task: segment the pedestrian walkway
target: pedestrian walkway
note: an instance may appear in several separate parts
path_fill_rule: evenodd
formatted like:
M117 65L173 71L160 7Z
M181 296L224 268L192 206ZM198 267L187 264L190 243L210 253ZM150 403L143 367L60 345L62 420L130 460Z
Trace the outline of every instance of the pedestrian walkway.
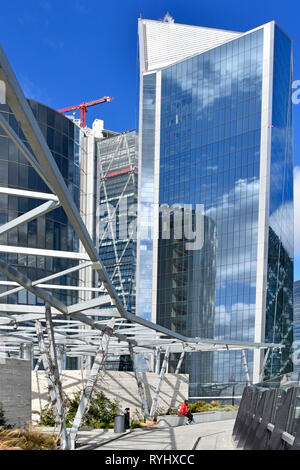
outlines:
M236 450L231 437L235 420L221 421L197 424L188 426L180 426L173 428L164 428L154 427L147 429L137 429L120 436L115 435L116 439L108 441L102 437L99 443L99 447L95 447L95 450L186 450ZM96 436L94 430L93 435L93 440L95 444ZM84 436L81 433L81 443ZM87 438L83 439L87 444ZM115 437L110 434L110 438Z

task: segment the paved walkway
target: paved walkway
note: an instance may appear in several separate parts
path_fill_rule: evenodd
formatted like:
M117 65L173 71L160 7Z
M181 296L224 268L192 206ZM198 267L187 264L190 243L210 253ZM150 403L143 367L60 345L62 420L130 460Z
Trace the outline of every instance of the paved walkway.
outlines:
M173 428L163 428L155 427L147 429L137 429L122 435L111 434L98 436L96 431L92 431L89 436L82 432L78 441L82 444L96 444L99 438L99 446L94 450L235 450L231 437L232 431L235 420L222 421L198 424L187 426L181 426ZM109 442L107 442L108 438L117 438Z

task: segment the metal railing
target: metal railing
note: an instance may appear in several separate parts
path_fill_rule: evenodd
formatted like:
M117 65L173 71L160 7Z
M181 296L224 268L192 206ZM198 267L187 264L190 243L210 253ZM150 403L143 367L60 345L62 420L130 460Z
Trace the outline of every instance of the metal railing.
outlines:
M300 450L300 385L298 375L290 374L258 384L245 387L238 412L233 431L233 439L238 449L247 450Z

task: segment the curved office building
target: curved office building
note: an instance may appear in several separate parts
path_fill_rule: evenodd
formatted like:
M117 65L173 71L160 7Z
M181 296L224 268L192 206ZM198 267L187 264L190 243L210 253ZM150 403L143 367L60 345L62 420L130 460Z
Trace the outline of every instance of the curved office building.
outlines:
M2 246L1 258L32 279L39 279L54 273L74 266L79 261L65 258L54 258L47 256L35 256L34 252L30 254L19 253L21 247L29 248L34 247L47 250L78 251L78 240L62 208L58 208L1 236L0 241ZM42 104L32 100L28 100L31 108L44 135L51 151L77 206L80 204L80 129L69 119L52 109ZM50 192L48 188L29 163L0 127L0 187L45 193ZM43 203L43 201L32 198L0 193L0 226ZM0 275L2 282L0 286L0 303L39 305L39 299L25 289L7 296L3 295L11 286L4 285L5 278ZM7 119L14 130L26 145L26 140L17 121L7 105L0 104L0 113ZM52 290L53 294L69 305L77 301L77 291ZM78 285L78 271L56 280L52 279L51 284ZM19 248L14 253L7 252L5 246L15 246Z
M271 352L265 366L263 352L253 351L214 352L212 372L205 379L198 370L198 384L190 392L190 397L200 398L206 394L212 397L218 384L246 382L247 378L258 383L264 375L268 377L292 371L291 346L293 339L293 122L291 98L292 80L292 48L290 39L274 21L244 33L177 24L172 21L156 21L140 19L138 24L140 71L139 168L139 188L140 210L138 217L137 272L137 314L171 328L175 324L177 332L186 331L179 310L173 318L173 302L166 303L162 311L160 276L164 257L159 250L159 243L149 232L159 233L159 205L189 204L194 210L197 204L204 204L204 214L214 222L217 236L214 296L210 295L210 269L214 262L213 255L202 276L198 266L194 268L199 291L206 292L201 306L190 285L185 287L186 302L198 317L200 326L208 310L207 302L214 297L214 339L250 342L271 342L282 343L286 346L281 354ZM170 298L176 298L177 283L173 284ZM191 363L183 371L194 374L194 367ZM191 328L194 319L187 317ZM212 367L209 359L207 368ZM246 356L248 371L244 362Z

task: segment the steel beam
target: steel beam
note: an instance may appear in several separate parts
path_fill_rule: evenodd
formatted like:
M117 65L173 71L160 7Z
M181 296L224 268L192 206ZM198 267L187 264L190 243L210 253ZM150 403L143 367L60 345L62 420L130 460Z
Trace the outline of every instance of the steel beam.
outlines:
M155 371L158 375L160 372L160 364L161 366L160 362L161 354L160 349L159 347L156 351L156 360Z
M48 201L43 204L30 211L29 211L22 215L0 226L0 236L18 227L35 219L40 216L44 215L60 206L59 202L52 201Z
M241 350L244 366L245 370L246 378L247 385L250 385L251 381L250 382L250 377L248 365L246 355L244 349Z
M59 423L60 421L59 435L61 439L61 446L63 450L69 449L69 441L66 427L65 412L63 394L62 387L60 379L59 371L57 359L55 339L54 334L54 329L52 319L50 306L47 304L45 305L46 327L49 344L50 374L52 382L54 385L54 391L56 398L56 406L58 415Z
M185 350L183 348L183 350L178 361L177 368L176 366L175 374L179 374L180 370L185 354Z
M14 188L9 188L0 186L0 194L12 195L13 196L30 198L34 199L38 199L50 201L50 200L58 203L58 197L55 195L51 193L38 192L29 190L18 189ZM2 115L0 113L0 126L1 124L1 119L3 119Z
M86 261L88 262L83 262L78 265L59 272L45 277L35 281L32 281L32 285L35 286L35 285L39 286L40 283L44 283L50 280L52 280L69 274L78 270L79 270L83 269L92 265L92 261ZM14 289L9 290L4 293L0 294L0 298L20 291L24 289L25 288L21 286ZM16 284L19 285L18 281Z
M268 349L265 354L265 356L263 360L263 362L259 376L259 380L262 381L263 381L264 377L264 371L268 358L270 351L270 349Z
M0 245L0 252L18 254L22 254L36 256L40 256L53 257L70 259L79 260L89 260L89 256L83 253L64 251L56 250L52 250L33 248L5 245Z
M45 372L48 385L48 388L50 399L55 417L56 425L59 431L61 424L61 416L60 416L55 387L55 380L53 375L51 372L51 367L48 355L46 346L44 341L43 332L40 322L36 321L35 323L40 352Z
M150 414L150 419L153 420L155 413L159 396L160 391L163 380L167 369L169 360L169 349L167 349L165 353L163 364L161 370L159 379L152 402L152 404Z
M137 384L143 410L146 418L149 419L149 411L146 397L144 389L138 370L137 371L136 356L134 352L132 346L129 342L129 350L131 358L133 365L133 369L135 376Z
M100 296L86 301L71 305L70 307L67 307L69 315L89 309L110 303L112 298L108 295L104 296Z
M115 322L115 320L113 317L108 323L103 332L103 336L96 353L95 359L93 365L91 369L90 374L85 387L82 394L81 398L74 420L70 433L71 449L75 450L75 442L78 431L83 417L86 410L88 406L91 395L99 373L103 367L104 363L108 350L109 341L112 334Z
M7 263L0 259L0 271L4 274L10 279L16 282L35 295L40 298L46 303L60 311L62 313L66 315L68 314L67 308L65 304L64 304L58 299L51 295L44 289L38 288L37 286L33 286L31 280L17 270L13 267L8 265Z

